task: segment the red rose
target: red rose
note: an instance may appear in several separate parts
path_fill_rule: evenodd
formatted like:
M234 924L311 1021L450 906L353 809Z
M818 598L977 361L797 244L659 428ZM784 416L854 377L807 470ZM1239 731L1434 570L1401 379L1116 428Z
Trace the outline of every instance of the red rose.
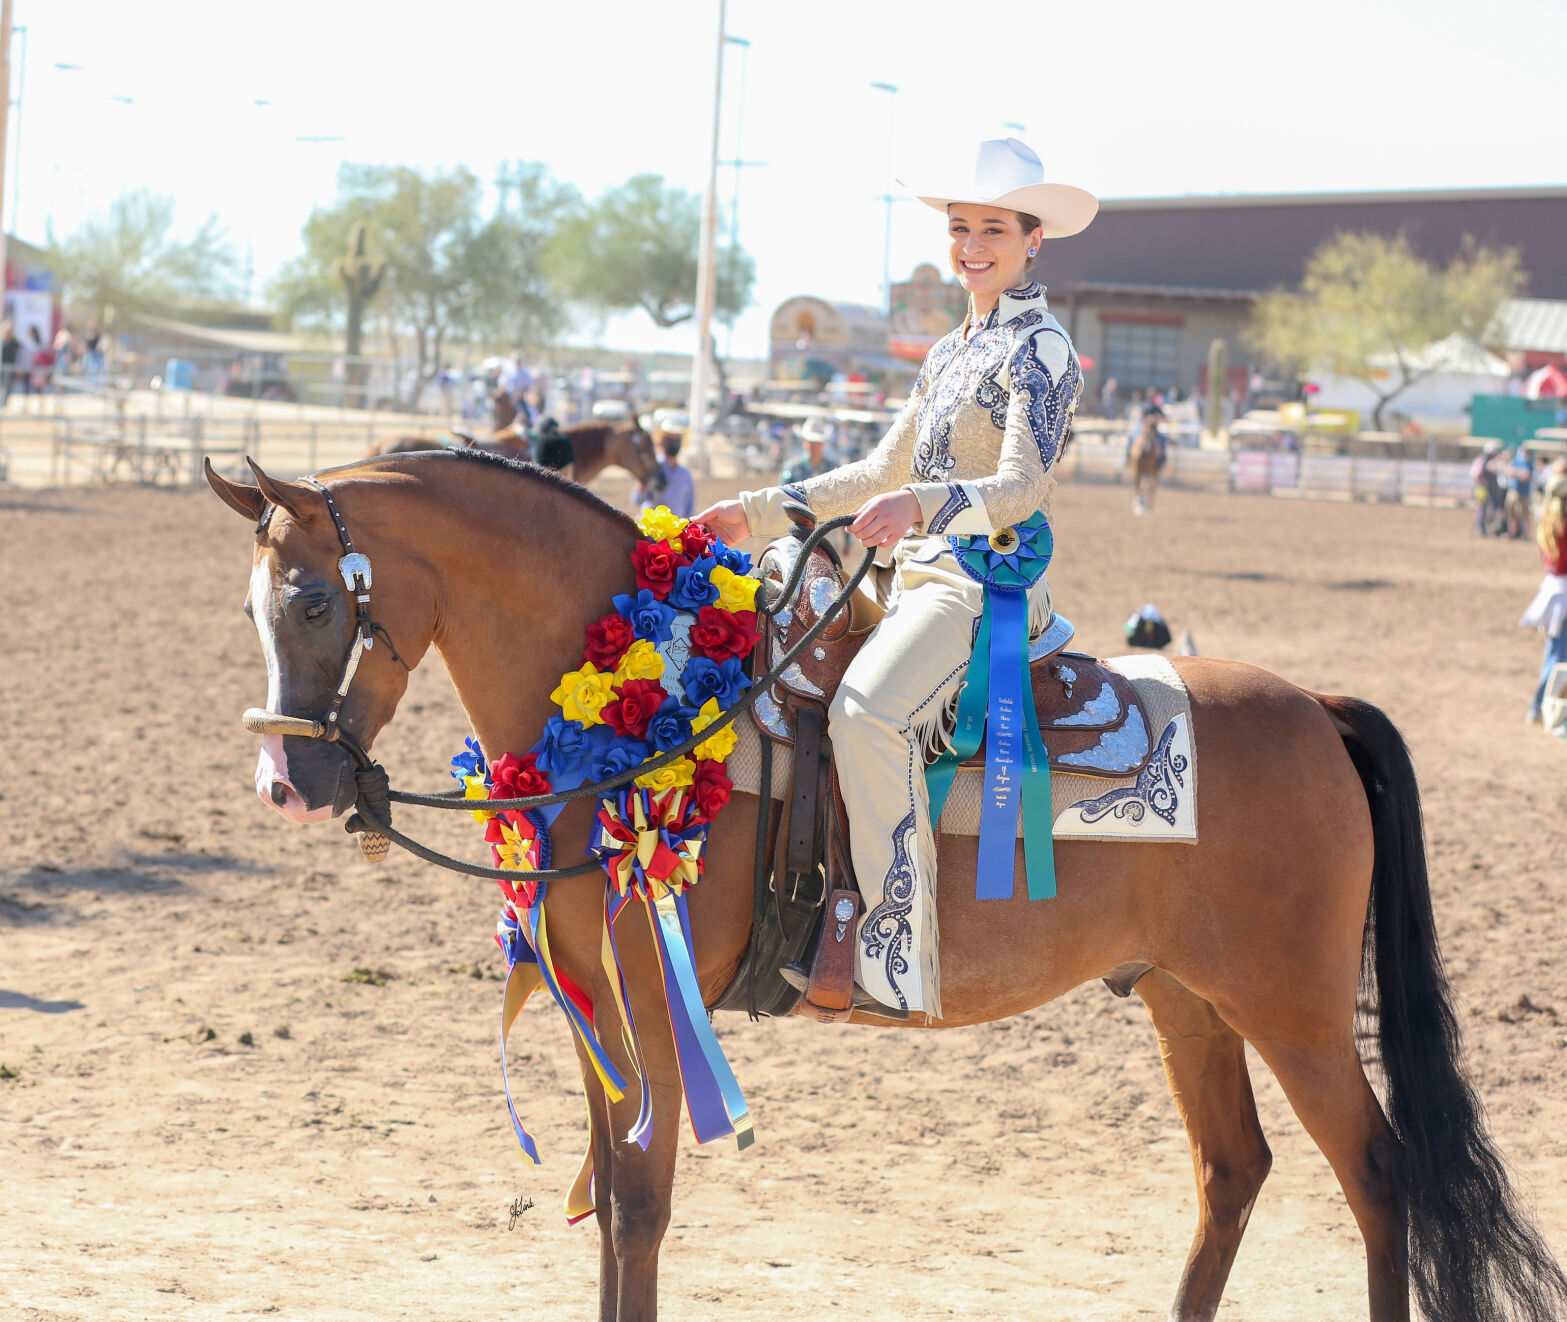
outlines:
M549 795L553 790L547 776L536 768L537 755L531 753L520 759L510 752L502 755L491 767L492 786L489 797L493 799L509 799Z
M583 658L602 671L615 671L636 637L630 621L617 613L610 613L588 626L586 632L587 640Z
M663 600L674 585L677 570L690 564L690 558L671 549L666 542L638 541L631 554L638 589L649 589L657 599Z
M601 713L603 720L620 735L640 740L645 737L650 722L669 695L659 681L639 679L626 681L616 691L617 699L605 705Z
M689 523L683 531L681 537L682 547L686 555L694 560L708 554L715 539L710 529L705 524Z
M715 606L705 606L700 609L697 622L692 626L689 634L691 649L694 654L707 657L720 664L731 656L744 659L758 642L755 611L731 612Z
M711 822L730 801L733 785L722 763L710 760L697 761L692 791L696 820Z

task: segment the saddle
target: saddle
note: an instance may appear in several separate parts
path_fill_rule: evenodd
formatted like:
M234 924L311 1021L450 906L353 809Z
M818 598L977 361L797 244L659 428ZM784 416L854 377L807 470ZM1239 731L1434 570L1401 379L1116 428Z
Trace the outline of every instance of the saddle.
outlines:
M848 819L833 769L826 715L843 676L884 611L873 595L862 590L770 688L757 696L751 715L762 734L764 778L769 777L774 755L782 751L792 760L791 786L768 843L759 842L752 950L718 1008L746 1008L756 1015L760 985L766 987L767 1013L789 1013L801 998L776 976L777 963L801 958L816 940L806 1004L813 1016L825 1021L847 1018L852 1009L853 933L861 902L850 863ZM1058 614L1029 648L1033 696L1052 771L1119 779L1139 774L1149 761L1154 747L1143 706L1128 680L1086 654L1066 650L1074 627ZM825 542L810 554L793 600L774 612L754 656L758 673L765 673L826 613L847 582L841 563ZM778 592L799 558L803 536L799 533L771 543L760 561L765 591ZM964 766L984 766L984 745Z

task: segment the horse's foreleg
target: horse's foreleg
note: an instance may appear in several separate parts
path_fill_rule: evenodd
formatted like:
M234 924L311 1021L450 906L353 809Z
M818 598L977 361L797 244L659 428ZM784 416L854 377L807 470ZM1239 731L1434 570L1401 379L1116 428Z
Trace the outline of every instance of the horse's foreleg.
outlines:
M1271 1155L1258 1121L1241 1038L1219 1018L1211 1005L1157 968L1135 984L1154 1021L1171 1093L1189 1136L1198 1194L1198 1226L1171 1315L1172 1322L1206 1322L1214 1317L1255 1199L1271 1166Z

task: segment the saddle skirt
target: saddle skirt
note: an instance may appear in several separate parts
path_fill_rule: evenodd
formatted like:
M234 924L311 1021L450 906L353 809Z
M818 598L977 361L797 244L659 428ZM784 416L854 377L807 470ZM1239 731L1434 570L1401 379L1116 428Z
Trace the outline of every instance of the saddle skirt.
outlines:
M1142 701L1127 678L1081 653L1066 650L1074 629L1064 617L1053 615L1046 630L1029 645L1032 691L1051 770L1118 780L1141 773L1154 755L1154 742ZM814 713L810 723L831 703L843 676L882 613L872 596L857 592L852 607L836 616L818 638L754 704L755 722L775 743L793 745L804 709ZM758 651L758 670L767 671L822 617L847 581L835 556L820 547L811 554L793 600L772 616ZM776 593L792 571L802 544L791 536L772 543L762 557L761 568L766 586ZM983 745L966 765L984 765L986 752Z

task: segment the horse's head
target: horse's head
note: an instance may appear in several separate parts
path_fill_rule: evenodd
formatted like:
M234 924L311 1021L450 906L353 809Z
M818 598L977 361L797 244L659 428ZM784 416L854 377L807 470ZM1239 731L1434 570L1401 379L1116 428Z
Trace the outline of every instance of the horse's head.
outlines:
M667 478L651 435L635 419L622 428L616 428L612 435L624 438L625 455L614 460L632 472L641 486L652 495L661 493L667 484Z
M205 472L210 485L223 501L257 526L246 611L257 629L268 671L267 713L326 724L362 634L358 621L356 596L345 583L345 571L353 572L325 496L315 486L272 479L252 462L257 487L231 482L217 474L208 462ZM372 645L360 651L335 726L365 748L391 717L406 686L408 672L427 648L434 627L429 611L414 607L406 586L420 579L420 566L387 539L389 519L367 497L373 489L367 484L360 490L336 493L356 551L374 558L374 575L386 582L393 570L401 589L395 595L384 587L374 596ZM356 799L354 763L342 744L332 739L267 732L254 776L258 794L293 822L316 822L345 811Z

